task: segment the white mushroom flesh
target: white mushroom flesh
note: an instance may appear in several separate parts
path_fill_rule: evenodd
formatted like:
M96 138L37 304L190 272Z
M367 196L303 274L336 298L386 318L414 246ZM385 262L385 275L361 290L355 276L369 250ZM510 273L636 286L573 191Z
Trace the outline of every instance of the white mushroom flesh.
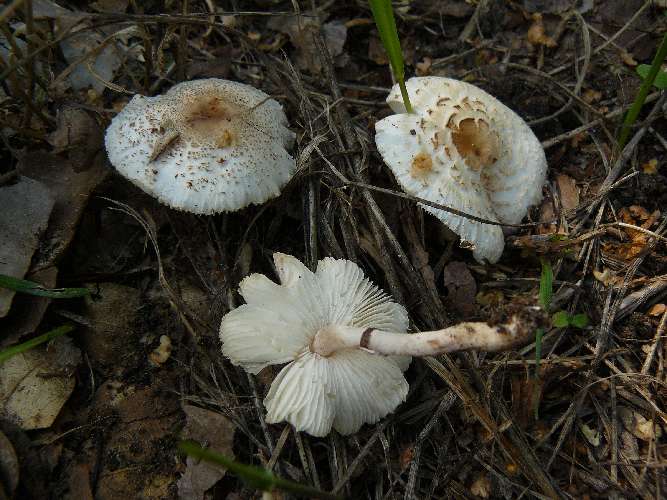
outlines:
M358 266L350 261L327 258L319 262L316 272L311 271L295 258L284 254L275 254L274 258L281 284L276 284L263 275L255 274L243 279L239 289L246 303L226 315L221 322L220 334L223 353L233 362L255 374L268 365L288 363L276 377L265 400L268 422L289 421L297 430L324 437L333 428L343 434L355 433L364 423L374 423L391 412L407 397L408 385L402 373L409 366L410 356L377 356L362 349L346 348L324 357L312 351L311 343L320 329L333 325L386 329L395 332L405 332L408 325L407 313L404 308L367 280Z
M528 207L541 201L547 166L543 148L531 129L516 113L484 91L468 83L441 77L410 78L405 84L415 113L407 114L397 85L386 100L396 114L376 122L376 142L378 150L401 186L407 193L495 222L518 224L526 214ZM505 244L501 226L485 224L432 207L423 205L424 209L433 214L461 237L462 241L472 247L476 260L495 262L500 258Z
M295 172L295 160L286 150L292 147L295 135L287 127L287 120L281 105L262 91L241 83L217 79L203 79L178 84L161 96L151 97L135 96L113 120L106 133L105 142L110 161L122 175L163 203L177 209L200 214L238 210L250 204L259 204L277 196Z

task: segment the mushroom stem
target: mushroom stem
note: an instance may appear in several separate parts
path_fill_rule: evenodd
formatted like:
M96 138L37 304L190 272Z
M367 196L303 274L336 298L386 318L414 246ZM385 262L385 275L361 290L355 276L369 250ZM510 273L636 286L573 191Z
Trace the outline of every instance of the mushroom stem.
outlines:
M372 328L365 328L337 325L330 325L319 330L311 343L311 351L326 357L341 349L350 348L364 348L381 355L408 355L417 357L438 355L443 353L468 350L500 351L509 349L530 339L534 335L535 321L527 321L523 314L514 314L507 322L492 325L484 322L466 322L439 330L409 334L396 333L377 330ZM534 308L532 320L539 316L539 308Z

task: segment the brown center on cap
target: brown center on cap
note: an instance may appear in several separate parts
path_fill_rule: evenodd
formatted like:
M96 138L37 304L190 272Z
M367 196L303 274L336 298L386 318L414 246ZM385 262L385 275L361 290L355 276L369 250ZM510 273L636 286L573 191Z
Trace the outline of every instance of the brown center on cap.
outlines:
M460 121L457 126L448 125L452 130L452 139L458 151L468 166L475 170L490 166L497 161L499 154L499 139L497 135L489 126L485 121L471 118L467 118Z
M417 179L426 177L433 169L433 165L432 158L428 155L422 152L421 152L416 155L412 161L410 170L410 174L412 177Z
M218 97L202 96L187 103L185 121L186 127L191 134L201 140L212 143L221 148L227 147L233 144L235 138L231 125L235 113Z

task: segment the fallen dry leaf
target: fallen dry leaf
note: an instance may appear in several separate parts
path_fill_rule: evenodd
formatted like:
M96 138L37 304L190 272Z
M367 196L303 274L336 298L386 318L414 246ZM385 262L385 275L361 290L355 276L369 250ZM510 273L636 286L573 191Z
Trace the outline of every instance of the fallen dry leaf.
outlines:
M488 290L490 291L476 293L475 301L482 306L496 306L502 303L504 299L504 293L500 290Z
M546 47L551 48L556 46L556 41L551 37L546 35L541 13L536 13L532 15L533 22L527 33L527 39L530 44L535 45L542 45Z
M219 413L191 405L186 405L182 408L186 415L186 424L183 434L183 438L198 441L213 451L234 458L233 446L235 426L231 420ZM204 498L204 493L217 483L225 475L226 469L187 456L186 463L186 469L182 476L177 482L179 499L199 500Z
M67 154L75 172L80 172L88 169L96 154L100 149L103 142L103 131L99 124L87 111L73 107L64 107L58 111L56 130L48 136L48 141L54 148L54 154Z
M432 60L430 57L425 57L422 61L417 63L415 67L417 76L427 76L431 74L431 70Z
M491 495L491 491L492 487L491 482L486 474L482 472L473 482L470 487L471 494L479 498L489 498Z
M592 89L587 89L583 92L582 97L582 99L586 102L590 104L591 104L600 100L602 96L602 92Z
M469 316L475 313L475 298L477 294L477 285L465 262L454 261L447 264L443 270L443 278L445 287L448 289L447 304L459 312L464 316Z
M129 0L97 0L89 5L92 7L92 8L100 12L115 13L124 13L129 5Z
M412 462L414 458L415 454L415 449L413 444L407 444L401 451L399 457L399 463L400 471L402 472L406 471Z
M657 173L658 169L658 161L655 157L647 162L641 165L641 170L642 168L643 173L650 175L654 175Z
M137 325L138 315L143 303L140 292L135 288L113 283L101 283L88 286L96 291L95 295L86 297L86 306L85 313L90 326L81 337L82 344L91 362L96 369L108 374L116 369L118 359L123 358L126 366L135 364L132 359L138 357L139 346L137 341L139 330Z
M49 218L55 203L55 198L43 183L27 178L21 177L15 184L7 185L0 187L0 250L0 273L17 278L23 278L28 270L34 253L38 246L40 234L47 228ZM0 318L5 317L9 311L15 292L5 288L0 288Z
M171 354L172 350L172 343L170 338L166 335L162 335L159 340L159 344L149 355L149 360L154 366L159 366L165 363L169 358Z
M15 492L19 482L19 461L15 450L12 444L5 434L0 431L0 498L13 498Z
M667 305L663 303L657 303L659 304L655 304L649 309L648 314L651 316L660 316L665 313L667 309Z
M316 73L321 72L321 64L313 37L320 29L320 22L315 14L306 12L299 16L277 16L272 18L267 25L271 29L286 34L292 44L297 49L294 58L298 67ZM324 41L332 57L341 56L347 36L347 26L338 20L322 24L321 29Z
M18 425L25 430L42 429L50 426L73 391L75 384L73 370L80 362L81 354L68 337L60 337L43 348L36 348L13 356L0 365L0 415Z
M582 433L586 439L592 446L597 447L600 445L601 439L601 435L599 431L592 428L586 424L581 424L580 429Z
M109 173L102 154L98 154L86 165L87 169L77 171L72 163L56 155L40 151L34 151L23 154L17 166L19 173L46 185L55 199L52 215L34 264L36 268L46 267L57 263L73 239L79 220L93 190ZM85 140L96 141L96 147L100 147L99 125L96 130L91 129Z
M621 50L620 55L622 62L628 66L633 67L637 67L638 63L634 58L632 54L625 50Z
M576 181L572 178L564 174L558 174L556 180L560 196L561 206L567 211L575 210L579 205L579 189L576 185Z
M622 260L632 260L641 254L644 250L650 237L647 233L623 226L622 231L627 237L629 241L621 243L616 243L608 241L602 244L604 252L611 255L615 258ZM618 212L618 216L622 222L640 227L644 229L649 229L656 223L660 216L660 211L655 211L650 213L644 208L638 205L634 205L629 207L624 207Z
M27 294L19 294L14 297L11 309L8 315L2 319L2 327L7 333L0 337L0 349L7 346L16 343L22 336L35 332L40 324L45 313L52 300L50 297L43 297ZM58 269L55 267L49 267L33 272L29 272L25 275L25 279L38 283L46 288L55 288L57 283Z
M597 280L607 287L614 286L620 286L623 280L609 269L605 268L603 271L593 270L593 275L595 278Z
M374 62L379 65L387 65L389 61L387 54L379 38L374 36L369 37L368 54L368 58Z
M649 441L662 436L662 430L659 424L647 419L640 413L632 410L626 407L618 407L618 414L625 428L635 437L644 441Z

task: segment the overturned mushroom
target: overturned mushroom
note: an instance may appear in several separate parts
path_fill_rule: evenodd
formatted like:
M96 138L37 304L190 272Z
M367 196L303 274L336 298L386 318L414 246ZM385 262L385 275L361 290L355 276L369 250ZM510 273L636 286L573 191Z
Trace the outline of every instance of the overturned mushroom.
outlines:
M261 91L245 84L219 79L203 79L178 84L162 95L154 97L135 96L113 120L106 133L105 142L109 159L119 172L143 190L173 208L199 214L209 214L240 209L250 204L259 204L279 195L282 188L291 178L296 168L294 158L285 150L292 146L295 135L287 127L287 120L280 104Z
M526 215L528 208L541 200L547 165L543 148L527 124L513 111L483 90L464 82L442 77L424 77L409 79L406 84L414 112L407 114L397 85L386 99L395 114L376 122L376 139L377 149L406 193L485 219L506 224L517 224ZM482 223L429 206L422 206L459 235L464 243L471 246L476 260L496 262L503 252L504 240L501 227Z
M410 363L410 355L421 356L466 349L501 350L526 341L534 331L534 323L530 316L539 317L532 308L522 309L501 324L466 323L438 331L406 334L408 323L406 310L371 283L354 262L329 258L320 261L314 273L295 258L284 254L273 254L281 285L276 284L263 275L254 274L241 281L240 291L246 303L226 315L221 322L220 333L223 354L236 364L255 374L269 365L288 363L276 377L265 400L268 423L288 421L298 430L317 436L325 436L333 428L344 435L355 432L365 423L374 423L394 410L407 397L408 385L402 373Z

